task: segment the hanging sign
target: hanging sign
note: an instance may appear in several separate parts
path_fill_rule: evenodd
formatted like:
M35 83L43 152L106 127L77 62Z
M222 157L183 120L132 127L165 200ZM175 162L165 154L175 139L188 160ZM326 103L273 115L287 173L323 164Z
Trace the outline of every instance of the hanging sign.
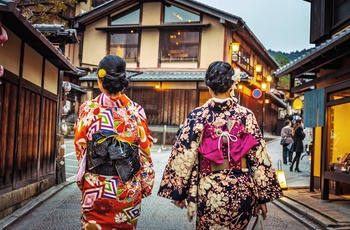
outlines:
M252 92L252 96L257 99L261 97L262 95L262 91L259 89L254 89Z

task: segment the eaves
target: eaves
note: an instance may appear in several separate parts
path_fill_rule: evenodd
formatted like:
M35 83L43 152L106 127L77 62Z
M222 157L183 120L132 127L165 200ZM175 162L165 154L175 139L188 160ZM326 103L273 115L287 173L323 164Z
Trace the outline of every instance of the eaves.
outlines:
M21 14L17 8L17 4L13 1L6 0L2 0L0 6L0 12L2 16L2 24L13 33L37 52L54 65L60 70L77 71L75 66L64 56L64 54L57 50L52 44L41 32L34 28L26 18Z
M169 72L161 71L139 72L140 73L131 72L127 71L127 77L130 81L131 82L140 82L169 81L177 82L190 81L202 81L204 80L205 72ZM92 74L84 76L79 78L80 81L97 81L96 72L93 72Z
M338 58L347 53L341 51L340 46L341 46L350 41L350 28L348 28L343 31L335 35L330 39L321 44L302 56L294 60L288 64L280 68L275 71L275 77L281 77L288 74L293 74L293 77L298 77L305 73L312 71L323 65L327 63L325 62L333 60L329 58L331 55L336 56L333 58ZM348 47L347 43L344 48Z

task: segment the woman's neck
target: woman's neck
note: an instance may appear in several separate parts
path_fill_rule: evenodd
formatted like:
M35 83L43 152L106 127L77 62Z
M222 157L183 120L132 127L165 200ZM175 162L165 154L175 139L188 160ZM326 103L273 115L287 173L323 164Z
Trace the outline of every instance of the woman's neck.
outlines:
M118 98L121 94L121 92L119 92L115 94L109 94L105 93L107 96L113 99L114 98Z
M214 93L209 87L209 92L212 98L221 99L231 98L230 97L230 90L226 91L228 92L222 93L217 93L219 94Z

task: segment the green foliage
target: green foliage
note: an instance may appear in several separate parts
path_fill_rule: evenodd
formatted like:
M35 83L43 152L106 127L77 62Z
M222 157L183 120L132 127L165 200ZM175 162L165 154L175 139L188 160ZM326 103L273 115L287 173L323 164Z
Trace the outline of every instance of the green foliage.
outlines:
M291 61L287 58L289 57L281 56L274 56L275 61L279 64L280 67L285 65L289 63Z
M304 49L301 51L297 51L289 53L278 51L268 50L268 52L274 59L279 65L281 67L282 67L294 60L305 54L309 52L312 48L308 49ZM288 90L290 87L290 77L289 75L285 75L285 76L280 77L276 88L284 90L282 89Z
M312 48L308 49L304 49L300 51L295 51L288 53L280 51L274 51L269 49L268 52L271 56L275 58L276 57L286 58L290 61L288 63L298 58L311 51ZM283 66L282 64L281 66Z
M61 23L66 21L61 17L63 12L68 8L68 6L76 4L76 0L34 0L28 1L24 0L20 0L17 6L20 10L23 15L33 24L50 23L48 24L56 23Z

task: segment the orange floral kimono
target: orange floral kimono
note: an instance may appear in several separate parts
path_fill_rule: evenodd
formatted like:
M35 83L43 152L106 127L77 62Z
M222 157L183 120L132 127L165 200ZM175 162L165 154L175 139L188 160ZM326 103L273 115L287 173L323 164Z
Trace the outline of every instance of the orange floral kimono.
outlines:
M142 107L123 94L115 98L111 98L102 93L96 98L90 101L84 102L80 107L79 116L74 127L75 137L74 141L79 167L76 179L78 186L82 190L81 207L81 219L82 229L136 229L137 222L141 211L141 199L151 195L155 176L152 160L150 154L150 149L152 145L152 136L147 124L146 116ZM117 133L120 140L138 145L140 162L140 170L135 173L132 178L124 183L119 175L114 175L110 176L95 174L87 171L86 165L87 159L87 145L92 139L92 135L98 131L111 132Z

